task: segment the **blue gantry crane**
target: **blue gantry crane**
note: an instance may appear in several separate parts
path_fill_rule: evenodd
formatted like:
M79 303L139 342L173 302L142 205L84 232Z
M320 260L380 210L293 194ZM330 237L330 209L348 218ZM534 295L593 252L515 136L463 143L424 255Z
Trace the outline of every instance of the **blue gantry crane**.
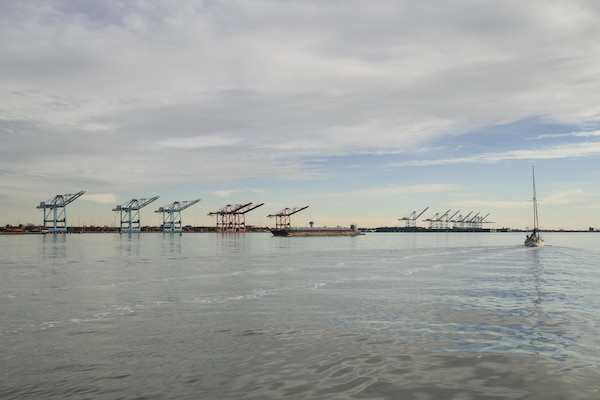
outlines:
M133 199L127 203L120 205L118 205L111 211L120 212L120 232L122 233L126 232L129 233L141 231L140 216L140 209L151 203L160 197L158 195L150 198Z
M162 213L163 217L163 221L162 226L164 232L182 232L181 211L192 206L200 201L202 199L198 199L190 201L181 201L183 202L176 201L166 206L162 207L155 211L157 213Z
M53 198L39 204L36 208L44 210L44 220L43 224L44 228L52 232L67 232L66 206L85 193L85 191L81 191L74 194L57 195ZM47 225L52 222L52 227Z

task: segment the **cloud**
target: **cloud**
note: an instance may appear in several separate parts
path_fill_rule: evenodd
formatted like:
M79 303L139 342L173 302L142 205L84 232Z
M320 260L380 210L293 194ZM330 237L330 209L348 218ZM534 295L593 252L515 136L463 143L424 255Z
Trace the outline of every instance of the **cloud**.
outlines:
M175 148L203 146L192 138L248 130L256 142L271 143L277 149L316 151L346 153L364 149L407 148L431 138L500 121L513 121L535 113L570 121L585 115L598 118L597 91L593 90L596 73L593 36L598 32L592 7L587 3L552 4L532 1L525 6L503 3L474 8L470 2L456 1L433 7L421 2L382 2L376 7L359 2L317 4L313 2L259 1L209 4L184 1L172 6L137 3L117 6L108 3L88 4L44 2L40 8L4 5L3 56L6 67L4 85L12 94L2 103L6 118L31 119L56 128L65 127L123 135L134 141L158 135L165 145ZM166 133L181 140L164 139Z
M476 198L480 196L469 196L468 198L456 199L449 204L454 207L465 208L498 209L511 210L515 210L527 207L531 207L531 200L525 200L521 201L515 200L503 200L495 199L491 200ZM583 204L594 197L594 195L581 189L575 188L551 193L542 197L538 197L538 201L541 206L562 206L572 204Z
M600 130L595 130L593 131L582 131L574 132L559 134L544 134L536 136L534 139L542 139L555 138L578 137L588 138L591 137L599 137L600 135Z
M334 163L314 163L316 159L350 158L366 154L382 156L375 169L395 155L399 161L395 166L488 163L509 159L598 157L598 145L565 143L539 149L527 149L521 141L499 151L461 157L410 161L409 157L425 158L437 150L466 144L461 135L470 132L489 134L491 127L523 120L574 127L572 136L537 136L558 141L598 138L600 92L599 4L583 0L476 3L470 0L456 0L434 3L415 0L381 0L376 3L352 0L342 2L266 0L147 2L84 2L58 0L0 1L0 52L3 58L0 79L0 151L1 191L35 187L37 191L53 193L56 187L87 187L96 194L220 184L229 187L245 180L267 178L293 192L299 180L352 179L357 169L337 169ZM356 191L357 195L402 193L403 188ZM233 191L212 192L224 198ZM590 132L575 132L576 127L588 127ZM381 182L356 182L363 187Z
M591 195L583 190L579 189L571 189L553 193L546 197L540 199L541 204L554 205L564 205L568 204L581 203L586 201L590 199Z
M218 197L225 198L231 197L232 194L236 192L236 190L224 191L226 190L217 190L219 191L214 191L210 193Z
M600 157L600 142L593 142L591 143L583 143L562 145L536 149L509 151L505 152L477 154L470 156L446 159L424 160L415 160L389 164L390 167L423 166L435 166L468 163L492 163L509 160L525 160L548 159L575 158L591 157L595 158Z
M238 140L230 137L210 136L204 136L200 137L180 138L173 138L161 140L157 143L158 146L167 148L191 150L210 147L225 146L235 144Z
M450 203L451 206L463 208L470 208L493 209L517 209L522 208L529 205L528 201L500 200L491 200L471 198L472 199L462 199L456 200Z
M97 194L86 194L82 195L81 199L90 201L102 204L114 204L118 203L118 198L116 194L112 193L99 193Z
M418 184L420 185L396 186L363 189L352 191L306 195L303 197L311 199L320 199L345 198L372 197L385 196L403 194L432 193L444 192L457 190L459 186L452 184Z

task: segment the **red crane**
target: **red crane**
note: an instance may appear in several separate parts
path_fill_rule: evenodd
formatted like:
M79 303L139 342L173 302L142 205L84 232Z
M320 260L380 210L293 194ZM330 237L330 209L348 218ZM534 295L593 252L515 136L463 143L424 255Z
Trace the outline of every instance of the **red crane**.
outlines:
M254 206L251 202L245 204L227 205L217 211L208 213L208 215L216 215L216 232L246 232L245 214L265 204L263 203Z
M303 207L285 208L277 213L268 215L269 218L276 217L276 228L277 230L289 228L291 227L291 215L299 212L309 207L305 206Z

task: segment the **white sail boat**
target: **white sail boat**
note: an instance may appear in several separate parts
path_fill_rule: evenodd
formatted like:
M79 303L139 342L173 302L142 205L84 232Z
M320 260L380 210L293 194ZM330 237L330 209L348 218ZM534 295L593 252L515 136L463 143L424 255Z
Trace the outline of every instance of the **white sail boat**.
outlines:
M535 178L535 174L534 167L532 167L533 187L533 200L534 222L534 226L533 230L531 234L527 235L526 239L524 243L526 247L539 247L544 245L544 241L539 234L538 217L537 202L536 193Z

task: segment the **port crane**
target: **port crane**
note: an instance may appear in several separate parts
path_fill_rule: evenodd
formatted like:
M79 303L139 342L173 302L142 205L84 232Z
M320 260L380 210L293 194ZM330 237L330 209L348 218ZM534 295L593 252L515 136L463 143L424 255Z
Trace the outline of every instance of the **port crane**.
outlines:
M274 217L276 218L276 228L277 230L289 228L291 227L291 215L295 214L309 207L308 205L303 207L286 208L274 214L269 214L267 217L271 218Z
M140 209L151 203L159 198L158 195L151 198L132 199L127 203L120 205L118 205L111 211L120 212L120 233L126 232L130 233L135 232L141 232L140 217Z
M493 223L490 221L486 221L485 222L486 218L491 214L489 213L484 216L476 216L474 217L469 221L471 228L476 229L482 229L483 223Z
M406 227L409 228L415 228L416 226L416 220L422 215L430 208L428 207L421 211L418 215L417 212L418 211L414 211L408 215L398 220L402 220L406 221Z
M431 217L423 220L425 222L429 222L429 229L442 229L443 225L443 221L450 211L450 209L440 216L439 213L437 213Z
M67 232L66 206L84 194L86 191L80 191L74 194L56 195L54 198L41 202L36 208L44 210L44 219L43 224L44 228L48 229L52 232ZM49 223L53 223L51 227L48 226Z
M455 213L450 216L450 209L445 212L445 213L438 217L437 218L437 214L430 220L430 229L434 229L445 230L449 229L449 224L453 219L461 210L456 211Z
M479 216L480 212L477 212L475 215L469 218L464 221L466 230L467 229L472 229L474 225L474 221L476 221Z
M182 223L181 212L186 209L199 202L202 199L197 199L190 201L181 201L183 202L176 201L166 206L162 207L155 211L157 213L162 213L162 217L163 221L162 226L164 232L183 232Z
M455 219L456 220L449 221L454 223L453 229L464 229L465 225L469 219L470 215L474 212L472 211L470 212L464 216L460 215Z
M216 216L216 232L246 232L245 214L265 204L263 203L255 205L251 203L231 205L229 204L218 210L207 214L210 216Z
M449 227L449 223L452 222L453 218L461 211L459 210L453 214L450 216L449 217L449 212L443 215L440 219L441 219L442 229L448 229Z

